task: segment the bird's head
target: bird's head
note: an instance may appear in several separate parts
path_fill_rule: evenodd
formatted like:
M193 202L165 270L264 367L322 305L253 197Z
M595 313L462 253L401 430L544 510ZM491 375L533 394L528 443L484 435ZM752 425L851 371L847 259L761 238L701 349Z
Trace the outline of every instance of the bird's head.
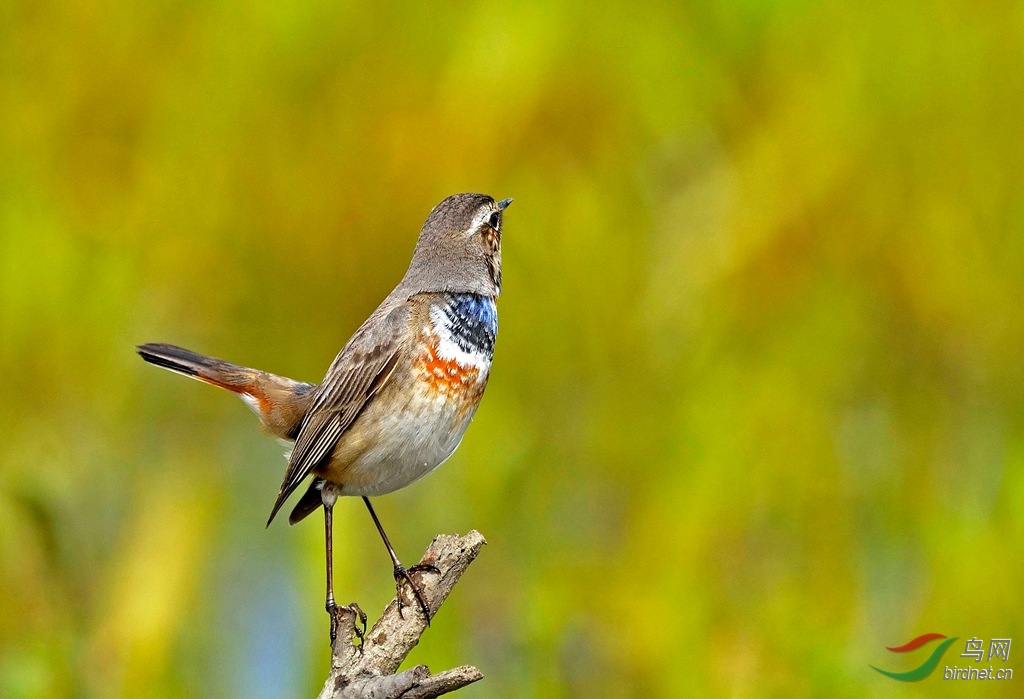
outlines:
M477 293L488 296L498 296L501 288L501 238L504 211L513 199L497 201L487 195L471 193L451 195L433 208L422 227L410 265L402 284L405 288L419 292Z

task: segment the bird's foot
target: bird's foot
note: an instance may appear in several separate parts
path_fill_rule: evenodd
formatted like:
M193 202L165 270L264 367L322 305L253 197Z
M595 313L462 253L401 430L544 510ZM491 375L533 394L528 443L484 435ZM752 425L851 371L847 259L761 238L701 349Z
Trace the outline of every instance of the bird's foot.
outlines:
M340 633L346 618L351 617L348 621L351 625L353 636L358 639L361 648L367 629L367 616L355 602L345 606L339 606L332 600L327 601L326 610L330 616L330 640L333 647Z
M411 574L416 573L429 572L440 575L440 571L435 565L420 563L407 569L400 564L394 567L394 576L396 583L398 606L398 610L401 617L403 607L402 584L403 580L408 582L417 600L419 606L425 617L427 626L430 626L431 613L421 588L414 580Z

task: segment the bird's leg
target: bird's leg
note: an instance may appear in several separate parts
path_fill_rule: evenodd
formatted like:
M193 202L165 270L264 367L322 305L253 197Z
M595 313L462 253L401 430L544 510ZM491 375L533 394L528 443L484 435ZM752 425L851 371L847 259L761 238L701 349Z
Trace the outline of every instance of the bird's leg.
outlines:
M323 494L325 522L326 559L326 610L330 616L330 638L332 647L338 636L345 611L352 613L354 619L360 620L362 624L362 630L353 622L353 626L356 636L362 641L365 635L367 623L367 618L364 612L354 603L344 607L339 607L335 602L333 591L332 548L333 508L336 498L334 494Z
M326 610L330 616L330 638L332 647L337 638L340 624L340 609L335 601L333 591L332 548L333 511L334 503L333 499L324 498L325 533L326 551Z
M363 496L363 500L366 505L391 558L394 568L394 576L398 593L397 598L399 606L399 614L401 615L402 605L401 584L403 579L409 583L425 616L427 625L429 626L431 617L430 609L420 589L411 577L410 572L423 571L429 571L440 575L439 569L435 566L427 564L418 564L407 570L399 560L368 498Z

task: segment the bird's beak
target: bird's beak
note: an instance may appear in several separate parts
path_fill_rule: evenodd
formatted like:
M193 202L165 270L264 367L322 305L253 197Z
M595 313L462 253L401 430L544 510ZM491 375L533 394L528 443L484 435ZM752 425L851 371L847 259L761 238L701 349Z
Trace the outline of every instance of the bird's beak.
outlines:
M503 211L505 209L513 202L513 198L507 198L497 202L498 209Z

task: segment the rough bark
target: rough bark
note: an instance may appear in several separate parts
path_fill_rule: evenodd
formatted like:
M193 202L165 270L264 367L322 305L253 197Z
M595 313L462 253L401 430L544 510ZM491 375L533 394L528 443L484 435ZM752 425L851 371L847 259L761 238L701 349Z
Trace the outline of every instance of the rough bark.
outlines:
M482 674L473 666L463 666L435 674L422 665L394 674L427 628L427 622L410 587L406 583L401 589L402 605L400 610L397 595L385 609L381 617L365 635L361 644L357 642L358 607L352 605L347 614L351 621L344 624L333 646L330 674L318 699L348 699L358 697L370 697L374 699L425 699L449 693L482 678ZM441 574L426 570L419 570L411 574L422 591L432 618L486 541L475 529L464 536L444 535L436 537L427 549L421 562L422 566L435 566Z

